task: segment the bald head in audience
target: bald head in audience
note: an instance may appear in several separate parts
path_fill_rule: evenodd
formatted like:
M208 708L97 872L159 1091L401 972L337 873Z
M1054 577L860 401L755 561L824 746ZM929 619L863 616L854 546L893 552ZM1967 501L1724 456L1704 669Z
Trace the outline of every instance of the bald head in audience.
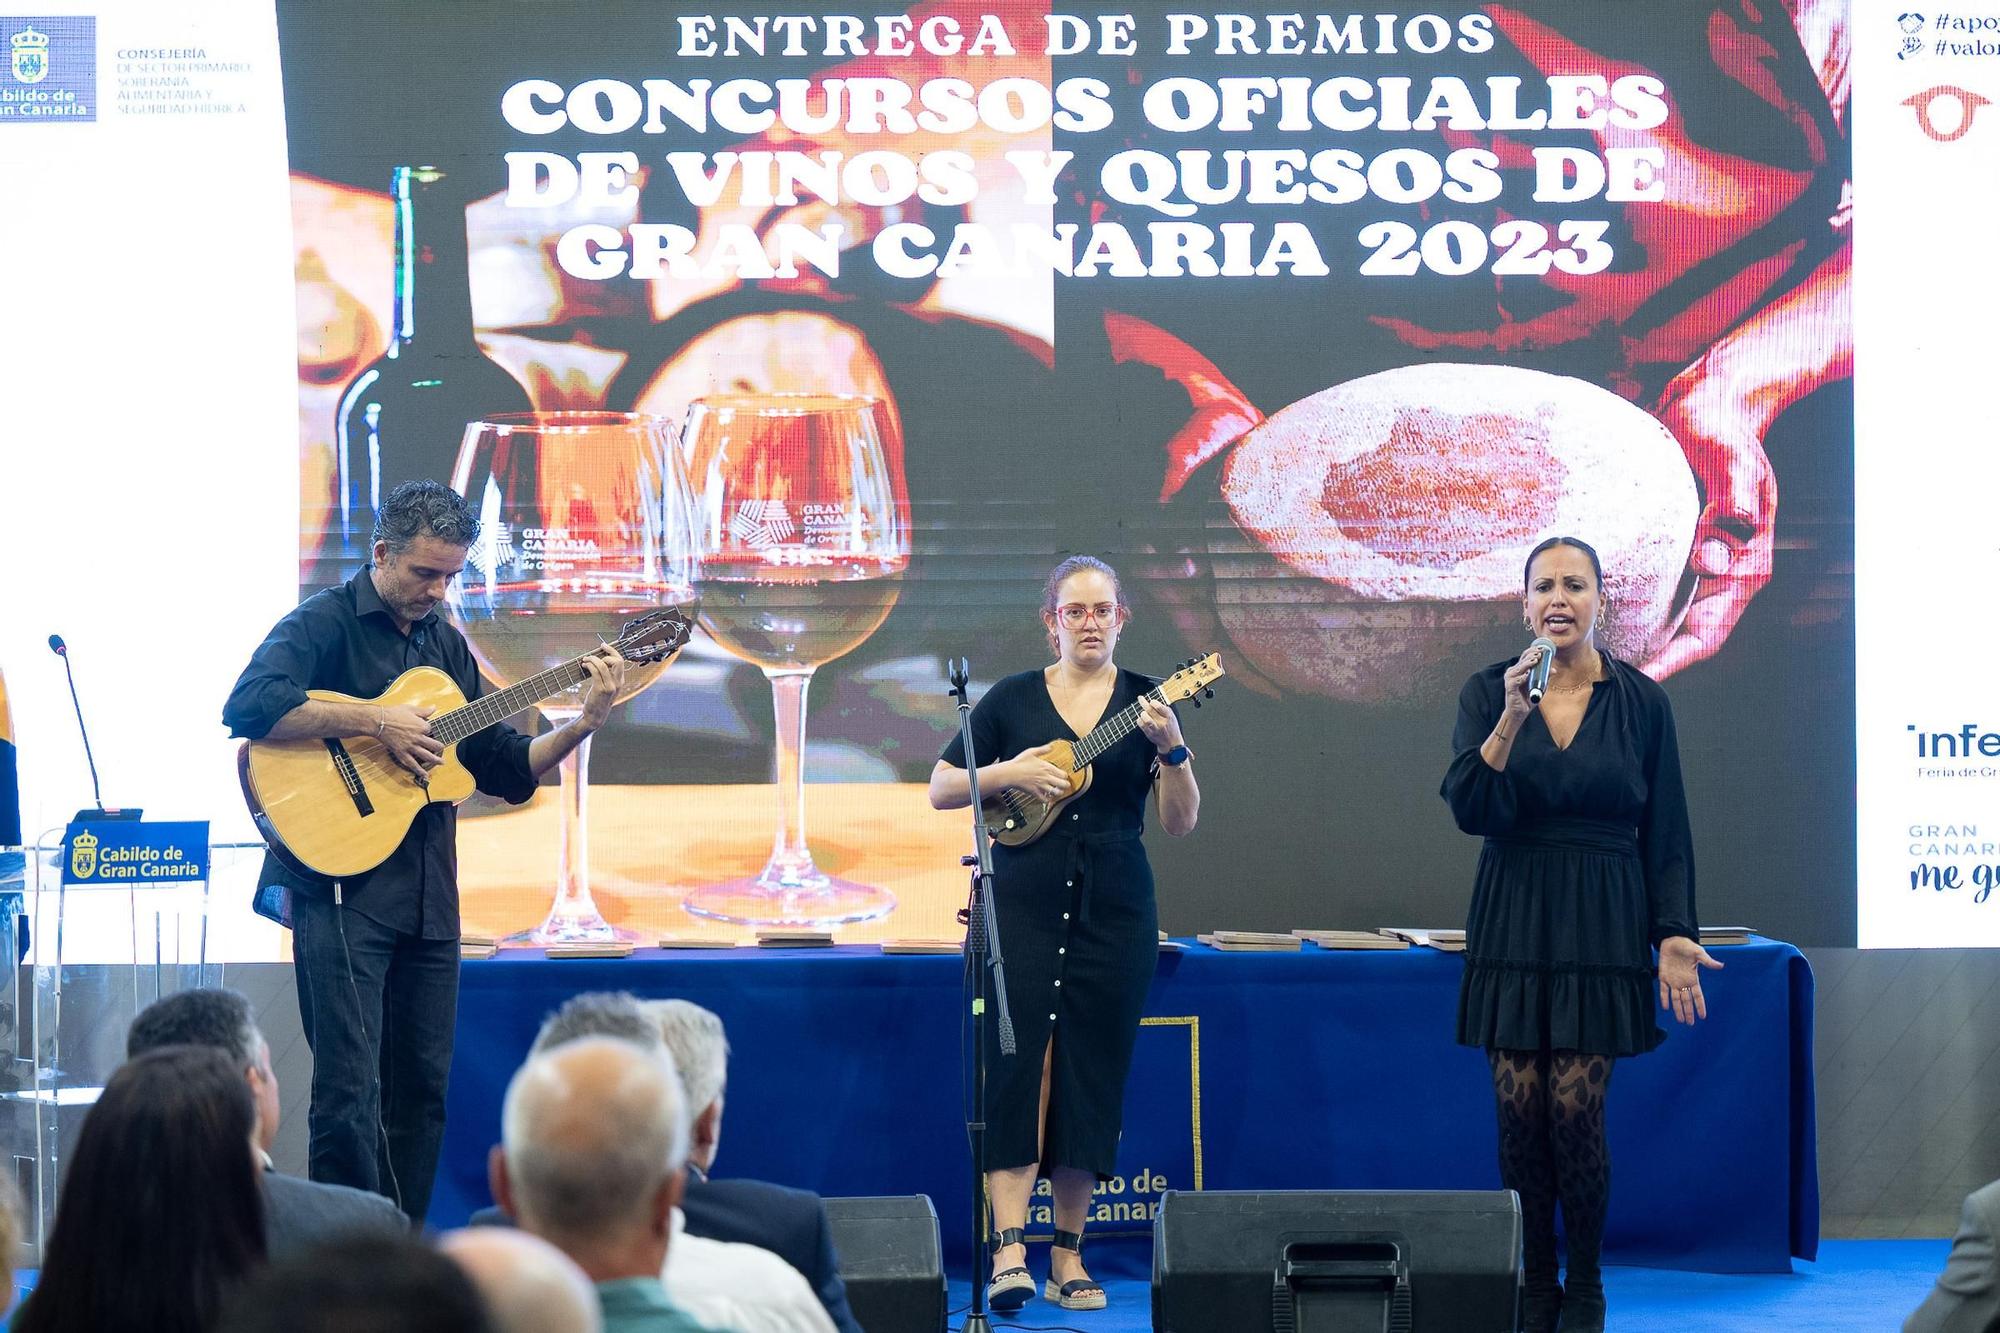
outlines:
M680 1079L664 1049L648 1051L616 1038L590 1037L566 1043L532 1057L511 1081L503 1107L502 1142L492 1153L490 1168L495 1197L528 1231L555 1244L596 1283L661 1274L683 1185L688 1136Z
M497 1333L600 1333L602 1326L598 1302L588 1276L567 1256L544 1239L512 1228L476 1227L448 1233L439 1239L438 1248L464 1270L483 1297Z

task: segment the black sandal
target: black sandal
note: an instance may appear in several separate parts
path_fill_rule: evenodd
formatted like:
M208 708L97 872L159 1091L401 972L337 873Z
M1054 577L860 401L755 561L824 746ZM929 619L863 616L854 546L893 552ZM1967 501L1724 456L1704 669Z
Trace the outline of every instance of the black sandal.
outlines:
M1108 1297L1101 1285L1090 1279L1073 1279L1058 1285L1052 1274L1045 1285L1043 1295L1066 1310L1084 1311L1105 1309ZM1082 1240L1081 1233L1058 1230L1054 1232L1053 1248L1067 1250L1080 1255Z
M986 1290L986 1302L989 1308L1002 1313L1020 1310L1036 1294L1030 1271L1024 1266L1015 1266L994 1274ZM995 1249L1024 1243L1022 1227L1002 1229L994 1238Z

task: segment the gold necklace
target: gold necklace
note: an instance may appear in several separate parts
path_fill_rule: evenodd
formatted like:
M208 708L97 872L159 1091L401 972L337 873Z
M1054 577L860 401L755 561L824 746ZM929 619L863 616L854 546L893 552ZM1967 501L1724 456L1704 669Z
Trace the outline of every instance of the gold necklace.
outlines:
M1577 684L1569 685L1557 685L1552 680L1546 688L1550 692L1573 693L1578 692L1595 685L1601 677L1595 675ZM1603 666L1601 656L1596 669L1602 672Z

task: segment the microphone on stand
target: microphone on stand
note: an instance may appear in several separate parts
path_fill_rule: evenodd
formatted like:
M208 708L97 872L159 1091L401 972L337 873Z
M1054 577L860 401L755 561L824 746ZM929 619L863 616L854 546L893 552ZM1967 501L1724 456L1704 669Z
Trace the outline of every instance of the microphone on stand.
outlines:
M66 644L59 634L51 634L47 641L50 648L63 662L75 712L92 780L95 807L78 810L73 821L138 820L143 812L138 808L108 808L103 805L98 776L75 684Z
M1530 646L1541 650L1540 656L1531 667L1528 679L1528 694L1531 704L1539 704L1546 691L1556 647L1548 637L1537 637Z

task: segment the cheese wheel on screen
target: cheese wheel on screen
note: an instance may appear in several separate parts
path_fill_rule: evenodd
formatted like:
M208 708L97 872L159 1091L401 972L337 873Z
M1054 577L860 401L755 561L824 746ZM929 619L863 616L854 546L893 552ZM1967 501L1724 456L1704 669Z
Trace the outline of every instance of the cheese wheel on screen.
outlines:
M1453 688L1478 662L1463 655L1519 629L1526 552L1549 535L1572 535L1595 545L1604 564L1609 622L1601 640L1615 655L1642 662L1667 641L1684 613L1692 584L1685 571L1700 503L1697 488L1678 441L1650 414L1608 391L1578 379L1507 366L1431 363L1389 370L1331 387L1284 408L1247 434L1229 454L1221 480L1222 500L1247 541L1237 553L1216 552L1217 611L1240 652L1286 688L1372 702L1429 699Z

